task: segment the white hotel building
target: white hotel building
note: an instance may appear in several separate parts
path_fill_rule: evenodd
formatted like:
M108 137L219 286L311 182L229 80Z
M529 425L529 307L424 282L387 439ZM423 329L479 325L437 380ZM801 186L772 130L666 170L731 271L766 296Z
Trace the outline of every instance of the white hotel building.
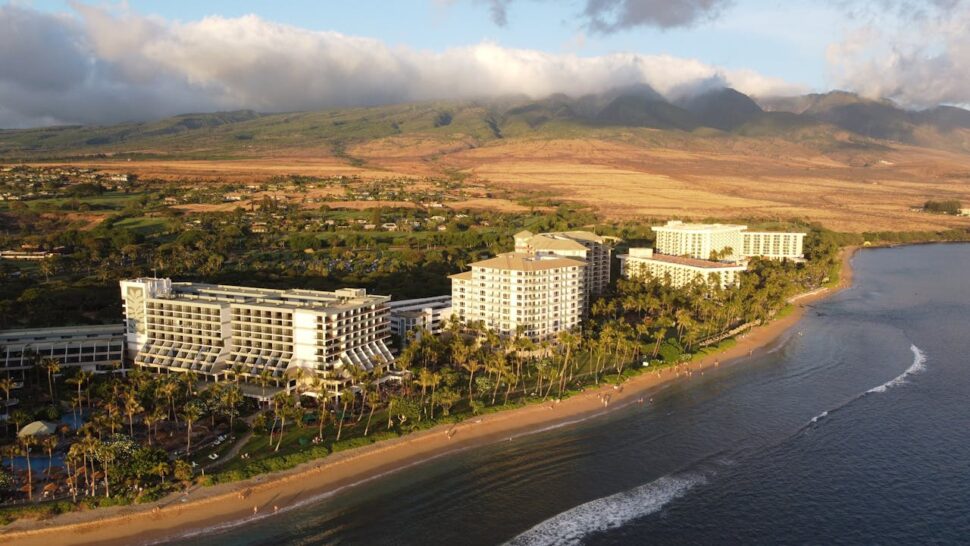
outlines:
M277 387L294 387L299 369L307 383L319 377L335 395L347 383L347 367L353 366L380 373L394 360L384 341L389 338L387 296L367 295L364 289L343 289L332 292L304 290L280 290L175 282L169 279L141 278L120 282L126 317L125 333L128 357L138 366L156 372L193 372L203 379L216 381L234 378L254 384L267 375ZM247 394L259 396L254 389L243 389Z
M582 260L551 255L514 253L508 253L471 264L470 271L451 276L453 312L463 324L480 323L504 336L511 336L520 333L535 340L554 339L559 332L580 327L587 303L587 291L585 285L587 263Z
M625 278L655 278L662 281L669 280L671 286L678 287L686 286L696 279L700 279L712 286L717 285L724 289L736 286L739 282L739 274L748 268L745 263L718 262L682 256L659 255L649 248L631 248L628 254L619 256L621 263L621 275Z
M548 255L584 260L587 264L586 273L586 288L590 298L603 294L608 288L611 278L611 261L612 249L607 243L607 239L589 231L572 231L534 234L526 230L514 235L516 253Z
M653 277L659 279L668 279L672 286L679 287L684 286L698 278L725 288L738 285L741 272L747 269L747 259L754 257L797 260L803 259L803 243L806 233L770 232L749 232L745 225L684 223L680 221L669 221L664 225L651 228L656 234L655 249L641 248L631 248L628 254L619 256L621 263L621 274L627 278Z
M676 256L686 256L707 261L712 258L712 253L723 253L727 248L734 252L719 258L725 260L740 260L753 257L763 257L775 259L802 259L805 233L791 232L750 232L745 225L685 223L681 221L669 221L663 226L656 226L651 228L656 234L655 249L657 253Z
M452 299L450 295L406 300L393 301L388 304L390 331L393 343L393 347L397 352L407 346L410 341L410 336L415 335L423 330L433 335L437 335L441 333L452 315Z
M63 369L74 367L97 373L104 373L122 371L120 367L124 359L124 329L122 325L82 326L26 329L0 331L0 370L8 374L13 373L22 380L39 359L52 358L57 360Z

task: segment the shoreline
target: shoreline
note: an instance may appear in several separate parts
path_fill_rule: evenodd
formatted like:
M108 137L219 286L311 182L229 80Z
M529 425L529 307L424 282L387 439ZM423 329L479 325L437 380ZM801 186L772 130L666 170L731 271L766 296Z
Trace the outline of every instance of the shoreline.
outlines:
M456 424L440 424L430 429L363 447L336 453L319 460L301 464L291 469L242 481L206 487L192 487L188 495L170 496L158 502L65 513L46 520L27 520L15 522L0 530L0 539L4 544L48 546L53 539L58 545L151 543L174 540L273 516L276 505L283 512L337 494L341 491L437 458L482 446L581 422L631 405L654 389L675 380L689 380L693 373L721 365L735 365L756 354L771 350L802 317L807 307L851 286L853 277L851 261L859 247L845 247L840 252L841 267L838 284L794 296L789 300L793 312L744 332L730 348L657 372L644 372L623 382L618 388L608 385L588 388L583 392L557 402L552 400L470 418ZM609 395L610 401L606 408L601 401L602 395Z

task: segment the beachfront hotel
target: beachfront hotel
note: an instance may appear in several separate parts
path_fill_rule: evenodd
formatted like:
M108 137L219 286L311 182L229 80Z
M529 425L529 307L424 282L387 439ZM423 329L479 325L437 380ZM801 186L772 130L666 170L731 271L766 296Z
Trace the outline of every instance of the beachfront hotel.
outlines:
M684 287L699 278L711 286L718 286L725 289L739 285L740 273L746 270L747 265L743 263L711 261L685 256L674 256L655 253L651 248L631 248L628 254L620 255L621 274L624 278L633 279L655 278L664 281L668 281L672 287Z
M669 281L672 287L682 287L698 279L723 288L738 286L741 272L747 269L747 259L755 257L796 260L803 260L803 243L806 233L749 231L745 225L687 223L680 221L668 221L665 225L651 228L656 234L655 249L643 248L631 248L628 254L619 256L621 264L621 275L626 278L655 278Z
M125 329L127 354L135 366L159 373L192 372L202 379L214 381L238 379L251 385L268 377L276 387L293 388L301 375L306 385L318 378L334 395L347 384L350 366L381 374L394 360L385 343L389 336L387 296L368 295L365 290L349 288L328 292L305 290L281 290L176 282L163 278L139 278L120 282L126 320ZM244 388L244 393L257 397L265 396L265 389Z
M520 333L537 341L555 338L559 332L575 329L580 326L587 305L586 274L587 262L580 259L545 254L507 253L492 258L470 264L470 271L451 276L453 312L463 324L480 323L504 336L511 336Z
M36 363L45 358L56 358L62 368L77 368L97 373L106 373L120 370L124 357L125 332L122 325L86 326L25 329L0 331L0 370L14 374L21 379Z
M745 225L687 223L680 221L669 221L664 225L650 228L656 233L655 249L658 254L689 257L704 260L722 260L739 261L746 258L757 257L798 260L803 259L803 243L806 233L796 232L782 232L748 231Z
M514 235L515 253L549 255L582 260L587 263L586 273L586 289L589 296L588 301L592 301L593 297L601 295L607 290L611 279L611 259L612 249L605 238L589 231L571 231L534 234L526 229Z
M390 332L393 343L392 350L399 351L406 347L412 340L418 340L421 332L426 332L432 335L439 335L447 324L452 315L452 299L451 295L388 302Z

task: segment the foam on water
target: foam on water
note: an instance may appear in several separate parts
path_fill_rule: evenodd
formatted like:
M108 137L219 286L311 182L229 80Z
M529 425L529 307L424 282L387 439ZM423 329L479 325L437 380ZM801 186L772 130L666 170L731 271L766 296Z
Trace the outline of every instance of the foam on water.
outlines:
M591 501L570 509L540 523L509 541L508 546L533 546L571 544L578 544L589 534L619 527L635 519L657 512L674 499L682 496L695 486L706 482L705 478L698 474L682 474L662 477L656 480L633 489Z
M852 403L871 394L878 394L886 392L888 389L905 384L910 376L920 373L926 369L926 355L916 346L911 344L910 349L914 355L914 359L911 365L902 373L896 377L882 384L872 388L853 398L839 407L824 411L812 418L805 428L808 428L829 416L830 414L841 410Z
M868 390L865 394L883 393L889 389L906 383L909 376L919 373L926 369L925 363L926 361L926 355L916 346L912 344L910 348L913 353L914 357L913 363L902 374L883 384Z

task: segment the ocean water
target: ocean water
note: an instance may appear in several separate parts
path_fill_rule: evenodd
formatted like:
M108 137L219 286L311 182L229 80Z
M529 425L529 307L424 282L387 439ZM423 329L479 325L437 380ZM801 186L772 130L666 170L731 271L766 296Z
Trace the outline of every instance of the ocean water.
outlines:
M649 403L577 424L443 457L377 479L240 526L183 537L174 543L207 545L401 544L522 545L569 544L874 544L970 543L970 245L928 245L863 251L855 257L856 286L810 308L803 320L770 351L738 365L720 368L651 393Z

